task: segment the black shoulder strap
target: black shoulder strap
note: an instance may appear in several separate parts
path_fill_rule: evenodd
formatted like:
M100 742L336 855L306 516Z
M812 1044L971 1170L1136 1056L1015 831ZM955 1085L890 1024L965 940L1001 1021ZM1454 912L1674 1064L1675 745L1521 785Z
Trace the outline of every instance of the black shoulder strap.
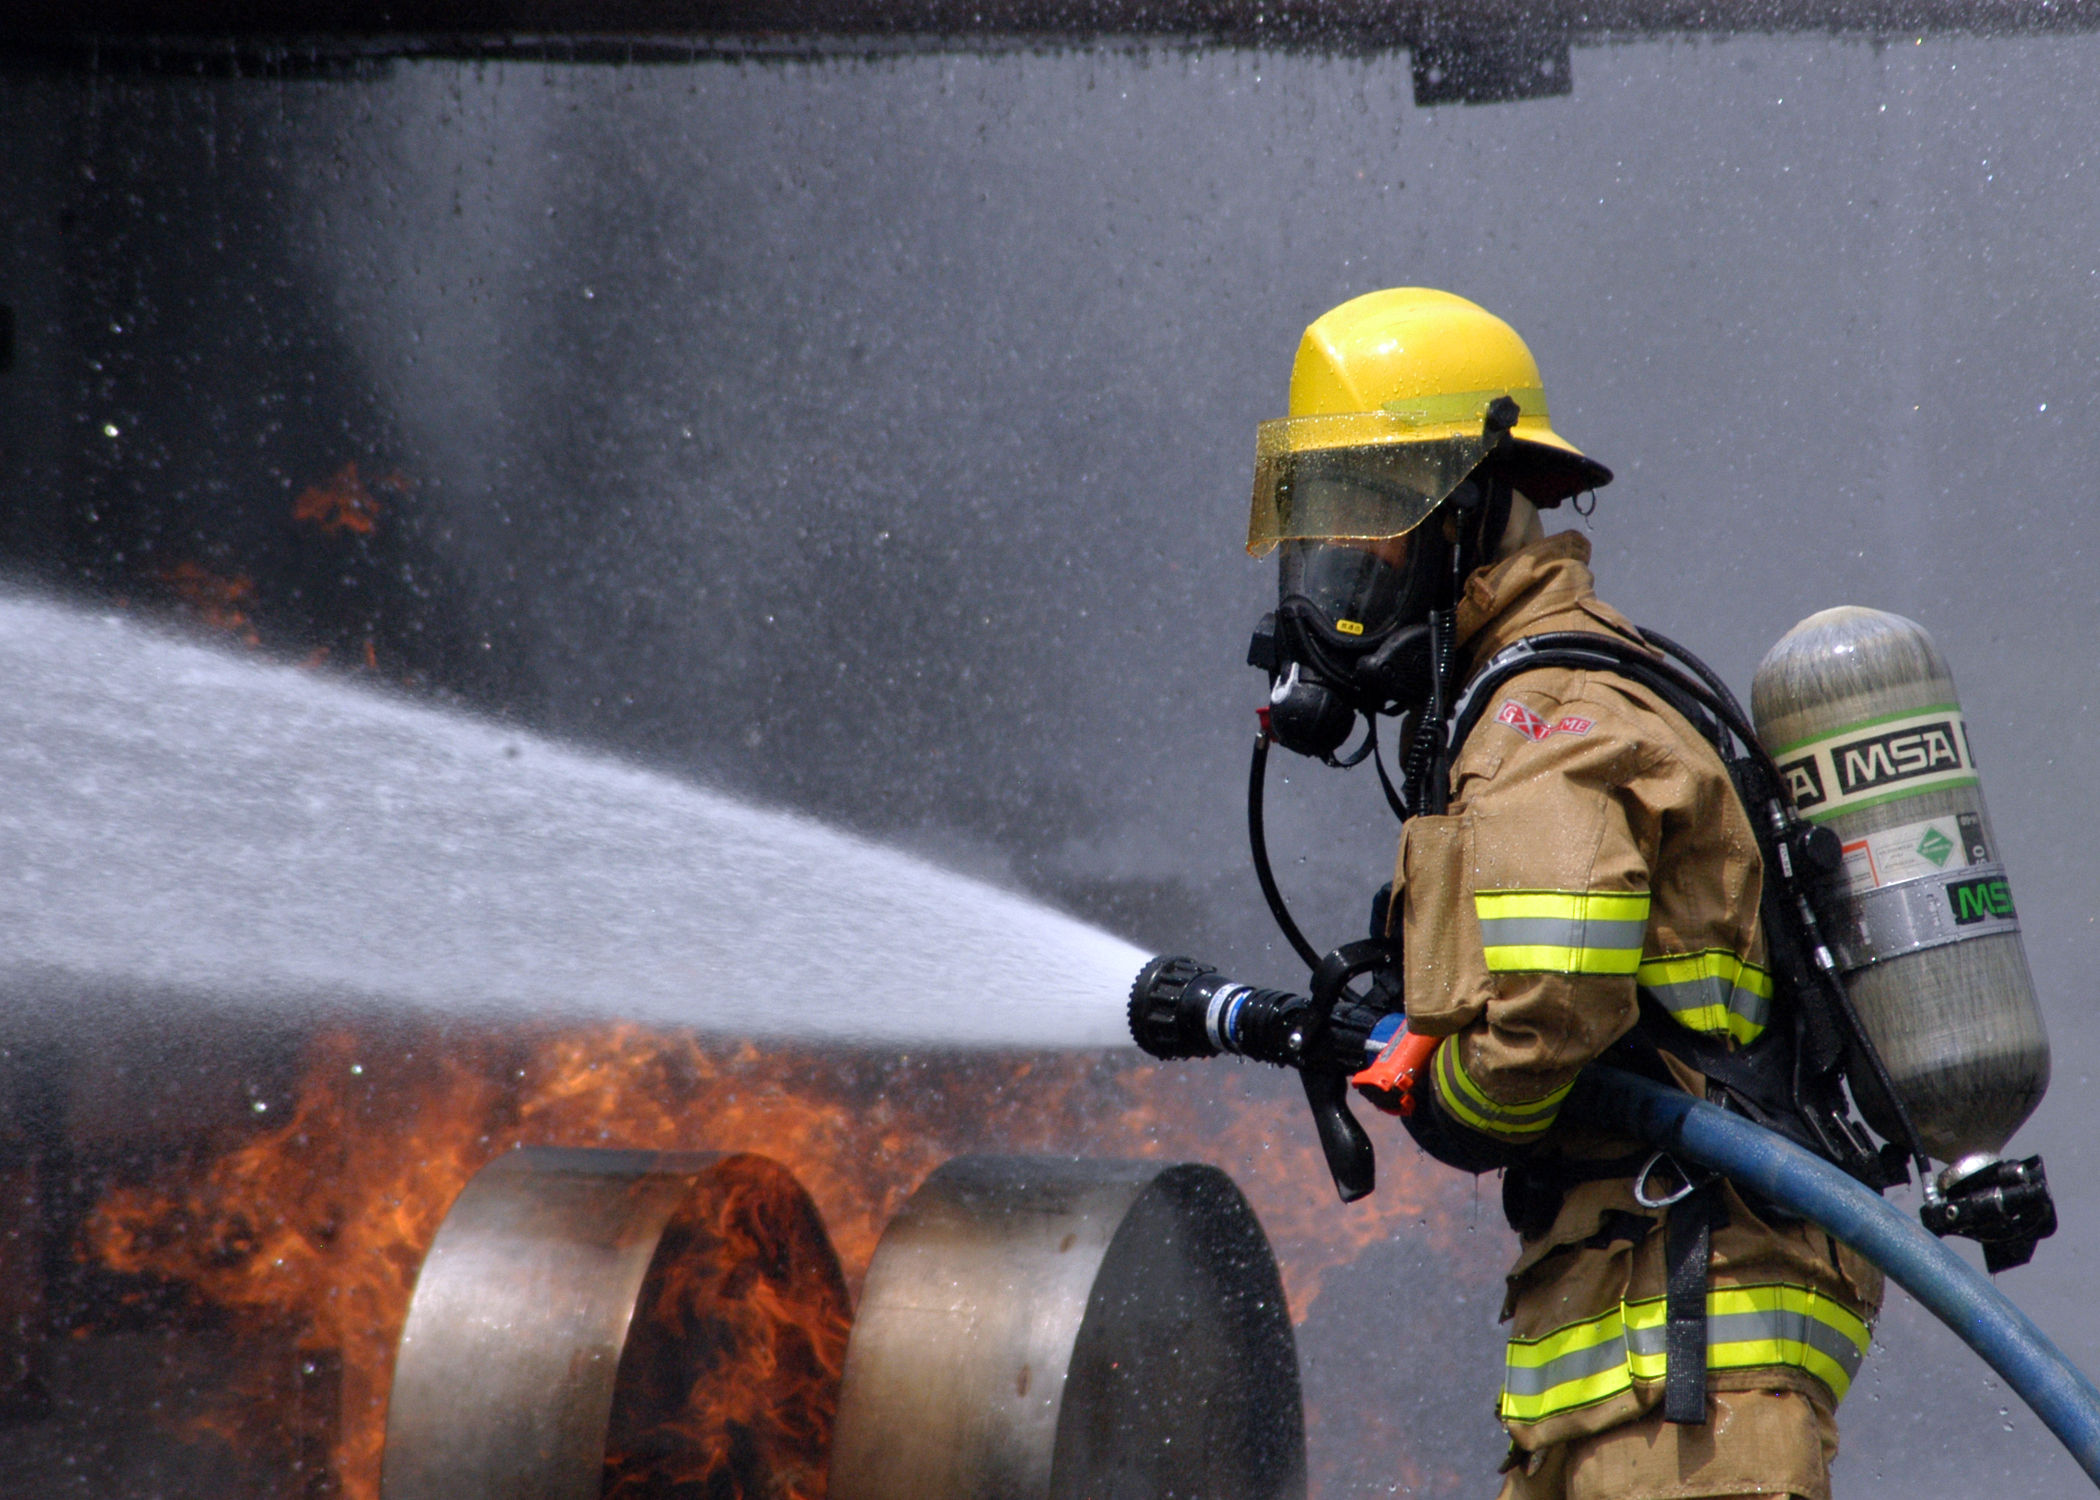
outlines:
M1497 692L1510 680L1526 672L1550 668L1613 672L1652 690L1681 715L1728 760L1731 754L1724 737L1732 732L1739 740L1744 730L1726 721L1740 712L1730 703L1721 703L1714 690L1649 649L1617 637L1589 632L1554 632L1521 639L1491 657L1462 691L1449 716L1446 740L1448 753L1455 756L1485 713Z

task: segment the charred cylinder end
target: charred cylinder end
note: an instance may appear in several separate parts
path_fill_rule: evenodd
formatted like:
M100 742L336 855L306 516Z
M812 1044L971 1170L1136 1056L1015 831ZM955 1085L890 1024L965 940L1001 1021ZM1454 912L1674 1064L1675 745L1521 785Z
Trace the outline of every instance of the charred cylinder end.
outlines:
M835 1500L957 1500L961 1497L1202 1497L1206 1500L1306 1500L1302 1404L1292 1323L1273 1255L1250 1207L1223 1172L1198 1164L985 1156L953 1159L935 1171L886 1228L868 1271L842 1377L827 1493Z

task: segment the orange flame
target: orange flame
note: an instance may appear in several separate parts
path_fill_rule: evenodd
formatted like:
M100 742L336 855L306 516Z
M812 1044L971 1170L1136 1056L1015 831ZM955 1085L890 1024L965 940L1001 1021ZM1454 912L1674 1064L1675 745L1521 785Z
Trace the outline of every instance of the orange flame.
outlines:
M800 1187L776 1163L741 1154L714 1166L660 1240L621 1359L610 1422L601 1495L608 1500L688 1494L719 1500L825 1500L828 1455L850 1325L846 1288L824 1230Z
M225 1148L174 1181L109 1192L89 1220L84 1250L108 1268L187 1286L197 1298L259 1326L292 1327L301 1350L341 1361L341 1395L331 1463L344 1497L376 1500L391 1361L422 1257L454 1196L486 1161L517 1143L758 1153L784 1165L807 1190L829 1228L847 1284L856 1294L883 1227L933 1166L955 1154L990 1149L1212 1161L1240 1182L1277 1251L1291 1305L1302 1321L1330 1271L1352 1263L1366 1247L1404 1230L1457 1250L1452 1185L1407 1153L1390 1153L1376 1197L1339 1208L1309 1127L1278 1091L1234 1095L1229 1083L1116 1055L885 1057L713 1044L623 1025L524 1038L327 1034L311 1045L291 1118ZM760 1368L796 1369L793 1399L737 1366L744 1399L780 1402L780 1426L816 1443L815 1458L776 1463L781 1499L818 1500L829 1421L821 1387L832 1380L846 1307L789 1306L776 1289L746 1288L758 1301L737 1311L701 1284L663 1290L663 1317L729 1323ZM689 1409L677 1422L703 1452L754 1415L731 1391L715 1410ZM725 1247L762 1242L767 1211L754 1200L723 1205L709 1232Z
M384 508L360 476L357 463L352 460L326 479L304 489L295 500L292 519L315 524L329 534L347 531L363 535L373 534ZM406 476L396 471L376 481L379 486L402 494L412 485Z
M260 639L250 625L246 609L252 606L255 587L253 580L245 575L222 577L193 562L183 561L157 574L206 624L241 636L249 646L257 645Z

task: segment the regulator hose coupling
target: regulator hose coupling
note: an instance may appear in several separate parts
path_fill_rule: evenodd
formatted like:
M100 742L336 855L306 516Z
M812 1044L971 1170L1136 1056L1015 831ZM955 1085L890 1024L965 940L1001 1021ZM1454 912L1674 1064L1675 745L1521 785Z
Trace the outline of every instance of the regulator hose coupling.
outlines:
M1919 1211L1924 1226L1937 1236L1957 1235L1977 1240L1983 1248L1987 1271L1993 1274L2028 1263L2039 1240L2051 1236L2057 1228L2057 1217L2040 1156L2008 1161L1980 1153L1963 1159L1939 1174L1935 1188Z

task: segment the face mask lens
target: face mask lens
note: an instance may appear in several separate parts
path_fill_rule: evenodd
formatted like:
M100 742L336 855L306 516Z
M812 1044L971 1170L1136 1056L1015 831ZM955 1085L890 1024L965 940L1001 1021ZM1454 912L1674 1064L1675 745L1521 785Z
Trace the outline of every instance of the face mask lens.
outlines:
M1367 641L1384 633L1394 623L1405 580L1406 537L1368 547L1337 543L1291 542L1280 549L1279 599L1303 598L1316 609L1321 623L1342 643Z

